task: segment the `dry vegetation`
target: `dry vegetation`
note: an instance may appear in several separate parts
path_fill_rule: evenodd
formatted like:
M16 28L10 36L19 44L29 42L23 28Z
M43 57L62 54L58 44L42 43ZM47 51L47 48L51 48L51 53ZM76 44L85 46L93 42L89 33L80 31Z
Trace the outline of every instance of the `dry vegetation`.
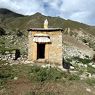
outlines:
M36 65L32 66L31 65L31 64L24 65L18 64L20 65L11 65L11 64L4 61L0 61L0 95L95 95L95 90L94 92L95 86L95 80L93 79L80 80L79 76L75 74L71 74L63 71L59 69L50 67L46 67L44 68ZM87 89L89 90L90 88L90 91L87 91Z

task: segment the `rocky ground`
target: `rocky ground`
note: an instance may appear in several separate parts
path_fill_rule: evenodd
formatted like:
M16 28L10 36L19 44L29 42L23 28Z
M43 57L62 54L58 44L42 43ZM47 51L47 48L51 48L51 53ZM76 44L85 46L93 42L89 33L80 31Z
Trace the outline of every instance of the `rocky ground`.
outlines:
M95 53L94 49L95 43L95 37L92 35L91 35L85 31L83 30L68 30L70 31L66 31L63 35L63 43L64 55L66 55L68 57L77 56L83 58L85 58L85 56L89 56L91 59L93 57Z

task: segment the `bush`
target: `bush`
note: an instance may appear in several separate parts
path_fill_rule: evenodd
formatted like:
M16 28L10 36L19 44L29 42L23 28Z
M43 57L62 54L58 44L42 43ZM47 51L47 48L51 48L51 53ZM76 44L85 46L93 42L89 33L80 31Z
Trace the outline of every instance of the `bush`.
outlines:
M59 71L55 68L44 68L36 66L32 66L32 67L29 73L29 78L33 81L40 81L41 82L51 80L55 81L62 78L63 73L60 71Z
M79 75L71 74L72 75L68 75L67 79L70 80L80 80L80 79Z
M65 72L62 71L56 68L44 68L36 66L32 66L30 71L29 74L29 79L33 81L37 81L41 82L46 81L56 81L60 80L61 81L65 78L67 80L79 80L80 78L78 75L72 74Z
M78 57L74 57L73 59L78 61L84 64L90 64L88 63L92 62L92 60L87 58L83 59Z
M95 78L91 78L91 80L89 77L87 80L86 78L86 83L92 86L95 86Z
M90 74L95 74L95 68L89 65L87 67L87 72L92 73Z
M85 39L83 39L81 40L85 43L87 43L87 40Z
M79 75L68 73L64 72L63 77L67 80L71 80L69 81L76 80L80 80L80 79Z
M0 85L4 84L6 81L6 80L11 79L14 77L14 73L12 68L9 63L6 63L6 61L0 61Z

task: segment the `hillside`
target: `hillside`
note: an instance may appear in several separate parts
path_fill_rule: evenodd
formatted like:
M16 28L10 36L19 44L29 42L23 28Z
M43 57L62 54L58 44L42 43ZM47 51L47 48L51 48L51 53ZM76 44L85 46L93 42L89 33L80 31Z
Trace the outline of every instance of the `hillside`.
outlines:
M67 45L68 47L77 48L77 50L72 53L76 53L78 49L80 51L78 52L83 52L84 50L85 49L89 51L91 55L92 56L94 52L95 48L95 28L94 26L90 26L85 24L70 20L66 20L62 18L58 17L55 17L45 16L40 13L37 13L33 15L29 16L24 16L20 14L18 14L6 9L0 9L0 27L1 27L0 31L2 34L2 29L6 32L5 35L0 37L1 41L0 42L1 51L3 47L8 48L13 48L11 49L17 48L21 49L21 53L23 54L24 52L26 55L27 51L27 33L28 35L27 29L32 28L43 28L43 23L45 19L48 19L49 23L49 28L55 28L53 27L63 28L64 30L64 36L67 36L63 39L64 41L64 47L66 44L66 50L68 53L67 49ZM86 53L88 51L85 51L85 55ZM70 39L74 39L75 40L70 40ZM77 44L75 43L77 40ZM80 46L81 44L81 48ZM89 53L88 54L89 56Z
M0 16L3 16L10 17L8 16L13 17L11 16L15 17L19 17L24 15L18 14L7 9L1 8L0 11Z
M45 16L40 13L37 13L33 15L29 16L24 16L13 12L6 9L0 9L0 17L2 24L1 25L5 23L7 27L11 29L11 28L15 28L13 29L17 28L24 29L22 28L26 29L32 27L43 27L43 22L45 18L46 20L46 17L49 21L49 27L55 27L68 28L66 27L74 28L78 28L76 29L81 28L85 28L83 29L89 28L89 26L81 23L69 20L66 20L59 17L55 17ZM3 22L2 20L3 18Z
M22 30L26 29L26 30L31 27L36 27L34 28L39 27L43 27L43 21L47 18L49 22L49 27L55 27L68 28L68 27L72 29L78 29L82 28L86 30L88 30L89 33L95 33L93 32L95 29L95 27L89 26L85 24L74 21L68 19L68 20L63 19L59 17L55 17L45 16L40 13L37 13L33 15L29 16L24 16L20 14L15 13L6 9L0 9L0 18L1 24L0 24L1 26L4 25L3 27L7 26L5 27L7 28L15 30L17 28L22 29Z

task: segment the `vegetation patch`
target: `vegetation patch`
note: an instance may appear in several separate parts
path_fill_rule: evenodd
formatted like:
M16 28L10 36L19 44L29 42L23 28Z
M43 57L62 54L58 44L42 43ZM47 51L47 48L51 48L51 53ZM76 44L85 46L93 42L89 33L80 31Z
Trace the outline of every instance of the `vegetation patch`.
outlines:
M37 66L32 66L30 72L29 71L29 76L30 80L34 81L38 81L43 82L44 81L48 81L53 80L51 81L56 81L60 79L62 79L63 75L63 72L62 71L55 68L45 68Z
M16 51L16 49L12 48L2 48L4 49L0 49L0 53L3 54L5 54L6 52L13 53L11 52Z
M87 72L92 73L90 74L95 74L95 68L90 65L88 65L87 68Z
M68 75L67 79L72 81L73 80L80 80L80 79L79 75L71 74L72 75Z
M7 80L12 79L13 79L15 75L12 67L8 62L4 61L0 61L0 86L1 86L5 83L6 83Z
M57 94L58 95L60 93L48 92L29 92L25 95L56 95Z
M73 59L78 61L79 62L83 63L84 64L88 64L93 61L91 60L93 59L86 58L82 59L84 58L74 57Z
M90 85L91 86L95 86L95 78L88 78L87 80L86 78L86 83Z
M0 87L4 86L5 92L7 94L1 94L4 95L20 95L18 94L27 95L64 95L64 93L66 93L66 95L68 95L69 92L71 94L69 95L74 95L75 92L77 92L79 87L82 91L84 91L83 94L82 95L86 92L83 89L83 85L85 89L84 83L85 84L86 83L90 85L95 84L94 78L93 80L87 80L82 83L81 82L79 75L66 72L63 71L57 68L48 67L44 67L44 68L38 65L35 65L31 66L27 64L28 65L20 65L22 64L16 65L10 65L12 64L5 62L7 61L0 61ZM63 93L63 90L65 91L67 91ZM80 92L79 94L76 95L80 95ZM68 90L71 89L73 90ZM88 93L87 95L89 95ZM91 95L93 95L92 93ZM1 89L2 91L2 88ZM25 94L22 94L23 93Z

